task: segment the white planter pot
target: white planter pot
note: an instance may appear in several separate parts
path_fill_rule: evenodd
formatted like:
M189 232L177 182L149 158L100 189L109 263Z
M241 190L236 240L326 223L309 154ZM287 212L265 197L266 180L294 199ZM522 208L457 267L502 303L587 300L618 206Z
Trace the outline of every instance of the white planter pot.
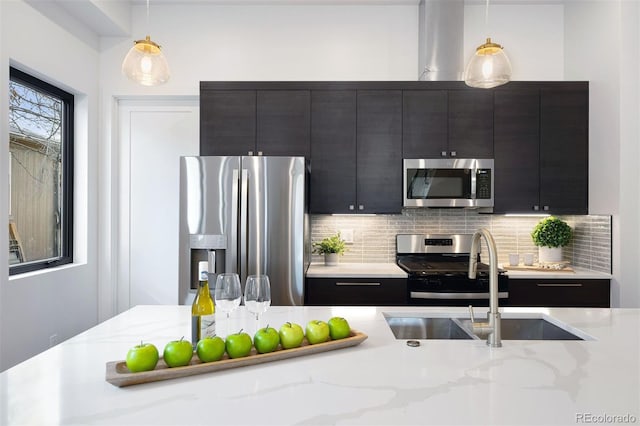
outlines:
M334 266L338 265L338 258L339 254L337 253L326 253L324 254L325 262L325 266Z
M562 262L562 247L558 247L554 248L550 247L544 247L540 246L539 249L539 263L557 263Z

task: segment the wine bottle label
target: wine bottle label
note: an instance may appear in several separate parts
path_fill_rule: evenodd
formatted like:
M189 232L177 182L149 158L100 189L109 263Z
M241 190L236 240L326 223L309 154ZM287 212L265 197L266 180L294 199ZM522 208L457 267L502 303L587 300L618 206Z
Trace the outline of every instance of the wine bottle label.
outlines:
M208 337L212 337L216 334L215 327L215 315L213 314L211 315L206 315L200 316L200 338Z

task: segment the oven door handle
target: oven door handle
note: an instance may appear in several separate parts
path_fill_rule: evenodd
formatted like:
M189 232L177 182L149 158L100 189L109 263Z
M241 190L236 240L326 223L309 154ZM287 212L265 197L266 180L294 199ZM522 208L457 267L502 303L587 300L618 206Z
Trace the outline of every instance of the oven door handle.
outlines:
M465 293L459 292L420 292L410 291L410 297L414 299L489 299L491 293L487 292L469 292ZM498 295L499 298L508 298L509 294L508 292L499 292Z

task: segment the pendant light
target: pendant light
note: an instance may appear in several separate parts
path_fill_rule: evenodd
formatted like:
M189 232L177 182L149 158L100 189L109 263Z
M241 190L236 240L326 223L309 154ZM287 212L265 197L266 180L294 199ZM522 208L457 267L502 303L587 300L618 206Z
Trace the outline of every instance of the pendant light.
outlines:
M134 46L130 49L123 62L122 67L122 72L130 79L144 86L153 86L165 83L169 79L170 75L169 67L165 57L159 45L151 40L148 34L144 40L138 40L134 41ZM147 29L149 26L149 0L146 1L147 22Z
M501 45L493 42L490 37L487 37L486 42L478 47L476 51L466 66L464 76L465 83L469 86L479 88L490 88L502 85L510 81L512 71L510 62ZM485 11L485 26L488 26L488 20L489 0L487 0Z

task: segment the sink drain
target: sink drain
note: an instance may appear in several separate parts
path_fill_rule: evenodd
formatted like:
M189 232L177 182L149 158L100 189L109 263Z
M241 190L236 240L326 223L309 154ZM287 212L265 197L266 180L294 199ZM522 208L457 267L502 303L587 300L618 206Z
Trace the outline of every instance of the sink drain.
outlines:
M420 342L417 340L409 340L406 342L407 346L414 347L418 347L420 346Z

